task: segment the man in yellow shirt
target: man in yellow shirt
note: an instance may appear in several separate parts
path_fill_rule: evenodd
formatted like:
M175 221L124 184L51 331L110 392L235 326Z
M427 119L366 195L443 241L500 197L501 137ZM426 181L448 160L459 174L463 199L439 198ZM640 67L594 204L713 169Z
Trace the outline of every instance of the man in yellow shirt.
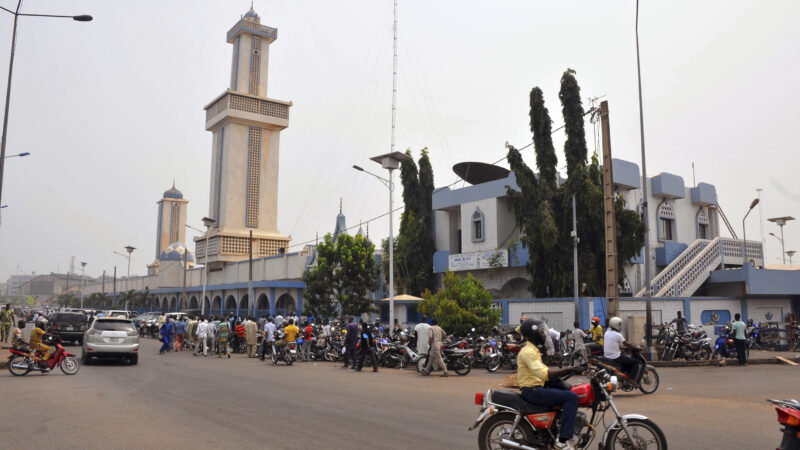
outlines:
M298 327L294 325L293 319L289 319L289 324L284 328L285 340L289 342L296 342L296 337L299 333Z
M589 336L590 334L591 341L601 345L605 344L603 339L604 333L602 328L599 324L601 320L597 317L593 317L591 321L592 326L589 331Z
M517 358L518 370L518 379L523 398L530 403L542 406L551 407L561 405L563 409L561 420L561 426L558 440L555 444L556 448L572 449L573 447L569 441L573 438L578 401L577 395L569 391L543 387L548 380L562 377L580 370L579 366L565 367L561 369L549 369L542 361L541 353L538 347L544 345L548 334L547 326L542 320L527 319L519 326L519 334L526 340Z

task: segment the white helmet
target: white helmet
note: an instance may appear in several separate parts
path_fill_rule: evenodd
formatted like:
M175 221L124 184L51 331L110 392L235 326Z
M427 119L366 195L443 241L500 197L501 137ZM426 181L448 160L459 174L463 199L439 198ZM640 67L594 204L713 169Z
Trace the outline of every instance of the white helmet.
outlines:
M622 319L618 317L612 317L609 321L608 326L613 329L619 332L621 330L622 324Z

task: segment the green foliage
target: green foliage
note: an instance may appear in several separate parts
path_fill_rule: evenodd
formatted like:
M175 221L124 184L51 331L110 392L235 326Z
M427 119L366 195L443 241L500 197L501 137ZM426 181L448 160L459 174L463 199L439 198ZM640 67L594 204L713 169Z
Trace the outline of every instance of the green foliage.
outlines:
M486 333L499 323L502 314L501 310L491 308L491 302L492 296L470 272L464 279L449 271L445 275L443 282L443 289L434 294L427 290L421 295L424 299L419 306L420 312L438 320L439 324L446 332L462 335L467 333L474 327L478 333Z
M433 263L434 244L431 230L432 200L434 185L433 173L427 150L423 148L418 167L412 159L401 162L401 180L403 188L404 211L401 218L400 231L395 241L394 252L395 278L395 291L418 296L427 289L434 289L435 279L432 271ZM382 266L388 285L389 263L389 251L388 242L383 242L384 256ZM410 150L405 153L411 156Z
M346 234L340 234L335 241L328 233L317 247L317 266L305 272L303 278L306 285L304 310L318 317L327 317L357 315L374 310L369 293L377 288L378 268L374 258L374 246L366 237L358 236L352 237Z
M586 283L585 295L603 295L605 282L605 240L602 172L596 153L588 166L584 124L584 113L574 69L567 69L562 76L559 97L561 101L566 139L564 149L567 165L567 181L553 189L556 178L556 159L551 138L551 120L540 89L535 87L530 94L530 122L540 179L525 163L520 152L509 146L508 159L511 169L515 173L519 191L507 187L508 196L521 234L520 241L530 254L527 270L531 277L530 292L537 297L571 296L573 287L572 224L572 195L576 198L577 229L580 240L578 251L579 283ZM644 242L644 228L637 212L625 209L624 195L616 199L617 237L618 256L620 266L639 254ZM620 284L624 278L624 271L619 270Z

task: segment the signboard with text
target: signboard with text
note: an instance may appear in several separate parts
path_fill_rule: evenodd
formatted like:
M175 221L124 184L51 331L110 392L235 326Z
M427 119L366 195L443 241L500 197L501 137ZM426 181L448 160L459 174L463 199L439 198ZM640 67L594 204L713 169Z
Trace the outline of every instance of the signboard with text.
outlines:
M453 272L460 271L486 269L504 267L508 267L508 249L499 249L490 251L456 254L451 254L448 258L448 269Z

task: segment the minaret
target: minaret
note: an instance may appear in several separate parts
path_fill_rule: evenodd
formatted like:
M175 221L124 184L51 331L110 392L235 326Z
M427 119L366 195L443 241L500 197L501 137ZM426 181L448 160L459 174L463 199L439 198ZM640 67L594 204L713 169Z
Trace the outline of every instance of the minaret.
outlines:
M159 256L164 249L175 242L185 243L185 230L188 200L185 200L182 193L176 188L173 181L173 186L164 193L162 199L158 201L157 234L156 240L155 259L158 260Z
M196 254L202 260L207 239L209 270L219 270L224 262L241 260L248 258L249 232L253 233L253 257L277 255L280 249L288 246L289 237L284 236L277 230L277 213L280 131L288 127L290 102L267 98L267 82L269 47L277 38L277 29L262 25L251 4L250 10L227 32L227 42L233 45L231 78L230 87L206 106L206 130L213 132L209 216L217 221L206 237L196 238Z

